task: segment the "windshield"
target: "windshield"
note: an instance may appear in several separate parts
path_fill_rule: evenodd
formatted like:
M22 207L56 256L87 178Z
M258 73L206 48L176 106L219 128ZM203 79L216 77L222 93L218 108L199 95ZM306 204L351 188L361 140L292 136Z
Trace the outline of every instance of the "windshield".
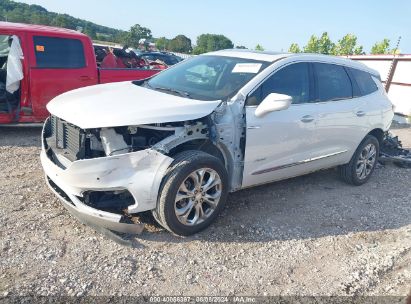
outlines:
M159 74L148 81L147 86L152 89L174 94L176 93L188 98L203 100L224 100L233 96L238 92L238 90L269 65L269 62L238 58L218 56L197 56L189 59Z

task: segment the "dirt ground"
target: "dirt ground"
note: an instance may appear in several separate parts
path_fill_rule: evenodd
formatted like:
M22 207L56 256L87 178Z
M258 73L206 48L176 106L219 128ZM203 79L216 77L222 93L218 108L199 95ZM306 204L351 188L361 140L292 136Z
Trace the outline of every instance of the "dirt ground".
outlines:
M0 295L230 295L407 295L411 287L411 170L398 168L391 165L379 166L369 183L360 187L349 186L340 181L335 170L324 171L231 194L223 213L209 229L192 237L182 238L174 236L154 224L148 225L148 230L134 240L134 247L121 246L71 217L45 185L39 158L40 146L40 128L1 128L0 133ZM411 147L411 129L395 130L407 147Z

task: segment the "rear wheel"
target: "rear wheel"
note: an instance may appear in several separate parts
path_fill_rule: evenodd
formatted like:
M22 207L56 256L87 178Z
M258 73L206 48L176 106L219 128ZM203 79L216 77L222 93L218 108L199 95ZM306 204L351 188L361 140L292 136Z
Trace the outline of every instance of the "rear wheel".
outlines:
M371 135L367 135L358 147L352 158L348 164L344 165L339 168L340 175L344 181L350 184L357 185L361 185L367 182L371 176L374 170L378 160L379 150L379 144L378 139Z
M228 193L228 177L224 166L219 159L206 153L199 151L186 151L177 155L168 172L163 181L162 187L160 191L157 207L153 212L155 217L162 226L175 234L185 236L193 234L206 228L217 216L224 206Z

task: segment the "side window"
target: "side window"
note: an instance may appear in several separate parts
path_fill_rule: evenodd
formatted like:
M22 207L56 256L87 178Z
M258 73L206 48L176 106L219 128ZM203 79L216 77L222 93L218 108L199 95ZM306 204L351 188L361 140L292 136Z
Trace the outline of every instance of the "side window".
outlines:
M157 59L152 55L142 55L143 58L147 60L154 61Z
M351 68L350 67L350 72L351 74L354 78L360 90L361 96L367 95L372 93L378 90L378 88L376 84L369 73L359 70Z
M293 104L305 103L309 101L310 91L309 93L310 84L308 63L296 63L285 67L276 72L269 78L255 91L248 98L247 105L258 105L265 97L271 93L276 93L288 95L293 98Z
M75 39L70 39L53 37L35 36L33 38L37 67L42 68L81 68L86 66L82 41Z
M353 91L352 87L351 82L347 73L343 67L338 65L330 64L318 63L314 63L314 66L317 77L318 97L318 101L328 101L344 99L348 99L353 97Z

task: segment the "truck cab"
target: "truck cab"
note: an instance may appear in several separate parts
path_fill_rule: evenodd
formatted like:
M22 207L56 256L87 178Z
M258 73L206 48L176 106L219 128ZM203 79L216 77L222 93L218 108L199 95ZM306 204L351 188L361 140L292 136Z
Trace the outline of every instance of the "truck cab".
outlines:
M160 71L159 69L139 68L133 69L104 69L97 67L96 58L91 39L86 35L72 30L36 25L0 22L0 125L11 124L39 123L44 121L49 114L46 108L47 103L55 97L65 92L82 87L104 83L131 80L136 80L148 78Z

